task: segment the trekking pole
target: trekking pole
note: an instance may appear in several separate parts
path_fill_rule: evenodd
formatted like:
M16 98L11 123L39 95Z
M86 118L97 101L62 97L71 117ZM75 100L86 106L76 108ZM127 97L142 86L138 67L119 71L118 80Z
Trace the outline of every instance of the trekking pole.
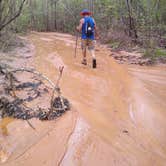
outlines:
M77 51L78 41L78 35L79 37L77 30L76 32L76 36L75 49L74 57L75 59L77 55Z

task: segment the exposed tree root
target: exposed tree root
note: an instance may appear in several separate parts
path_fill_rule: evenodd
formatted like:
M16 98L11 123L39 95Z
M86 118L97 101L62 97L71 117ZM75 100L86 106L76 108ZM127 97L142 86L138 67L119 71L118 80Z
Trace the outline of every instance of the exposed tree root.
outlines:
M36 117L34 118L38 118L41 120L49 120L54 119L70 109L70 105L68 100L63 97L62 98L61 91L59 85L60 79L61 79L64 67L60 67L59 69L59 73L56 84L55 84L48 78L42 74L32 69L28 69L24 68L8 70L0 66L0 74L4 75L7 82L8 82L7 87L5 87L5 90L10 97L10 98L1 96L0 101L0 115L2 118L7 116L19 119L27 120ZM30 102L41 96L41 94L40 90L38 90L40 85L45 83L41 80L43 80L47 81L50 84L52 91L51 99L50 104L50 108L46 109L41 109L43 108L38 107L38 109L33 109L28 107L25 102ZM23 72L32 73L32 74L37 76L41 79L39 82L35 83L30 82L20 83L14 75L19 72ZM21 98L17 95L17 91L21 91L27 89L30 91L34 91L33 96L28 96L28 98ZM30 126L34 129L36 129L29 123L31 122L27 121ZM44 92L48 92L47 88L44 88ZM18 85L15 84L17 83Z

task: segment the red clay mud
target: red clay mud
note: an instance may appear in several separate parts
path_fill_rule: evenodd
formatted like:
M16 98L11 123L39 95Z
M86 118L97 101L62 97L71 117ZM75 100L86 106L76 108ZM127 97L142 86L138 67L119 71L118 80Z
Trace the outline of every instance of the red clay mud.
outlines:
M106 166L111 165L126 166L155 165L164 166L166 163L166 111L166 107L165 103L166 95L166 67L139 67L117 64L114 59L109 56L110 52L103 46L99 46L97 53L98 69L91 69L91 57L88 57L88 66L85 67L80 64L81 60L81 51L79 47L77 59L74 58L74 37L67 35L56 33L33 33L26 38L35 46L34 55L31 60L34 64L34 68L55 82L58 71L57 66L59 62L65 65L64 73L61 84L63 95L67 97L76 111L67 112L64 116L55 121L47 122L40 122L34 119L30 122L37 128L37 131L33 131L26 122L18 121L12 121L4 125L7 131L7 135L2 132L0 136L0 144L2 148L0 155L1 162L6 166L16 166L43 165L47 166L62 165L77 165L86 166L99 165Z

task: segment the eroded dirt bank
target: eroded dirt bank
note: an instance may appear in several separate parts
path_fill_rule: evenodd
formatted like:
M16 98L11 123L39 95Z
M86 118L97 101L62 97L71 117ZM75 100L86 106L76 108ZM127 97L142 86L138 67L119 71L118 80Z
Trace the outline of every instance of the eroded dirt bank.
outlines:
M32 59L35 69L44 74L53 81L55 81L59 66L63 65L65 67L61 85L63 93L71 102L76 111L69 112L56 121L46 122L40 122L34 119L31 121L37 128L36 132L27 126L26 122L19 121L15 122L9 122L8 127L8 136L0 135L0 142L7 145L3 145L12 151L7 163L2 164L16 166L27 165L44 165L48 166L59 165L120 165L118 166L127 165L166 165L166 159L166 107L165 101L166 97L166 67L140 67L121 65L117 64L110 56L110 52L103 46L99 47L96 52L97 56L98 66L95 70L91 69L91 58L88 59L89 64L86 68L80 65L81 55L81 50L78 49L77 56L74 60L74 38L69 35L54 33L33 33L26 38L34 45L34 55Z

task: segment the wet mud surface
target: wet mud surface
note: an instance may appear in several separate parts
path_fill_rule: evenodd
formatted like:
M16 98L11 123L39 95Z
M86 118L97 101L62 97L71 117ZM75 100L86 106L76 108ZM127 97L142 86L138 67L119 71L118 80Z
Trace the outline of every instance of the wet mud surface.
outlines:
M127 65L120 65L116 63L105 46L98 46L96 53L97 57L98 69L91 69L91 57L88 55L88 64L86 67L81 65L81 51L80 46L77 51L77 58L74 58L74 42L75 38L67 34L51 33L33 33L26 38L33 44L34 51L33 56L29 60L33 63L33 67L38 71L42 73L55 82L58 73L59 63L65 65L64 74L60 84L62 89L63 95L67 97L72 104L74 110L68 112L61 117L54 121L46 122L41 122L34 119L30 120L31 124L37 129L34 130L25 122L19 120L7 119L1 120L0 124L1 128L0 139L0 160L2 164L6 166L37 165L53 166L54 165L101 165L105 166L112 165L125 166L132 165L136 166L143 165L158 165L164 166L166 163L166 111L166 107L165 103L166 95L166 67L143 67ZM42 100L44 106L48 100Z

